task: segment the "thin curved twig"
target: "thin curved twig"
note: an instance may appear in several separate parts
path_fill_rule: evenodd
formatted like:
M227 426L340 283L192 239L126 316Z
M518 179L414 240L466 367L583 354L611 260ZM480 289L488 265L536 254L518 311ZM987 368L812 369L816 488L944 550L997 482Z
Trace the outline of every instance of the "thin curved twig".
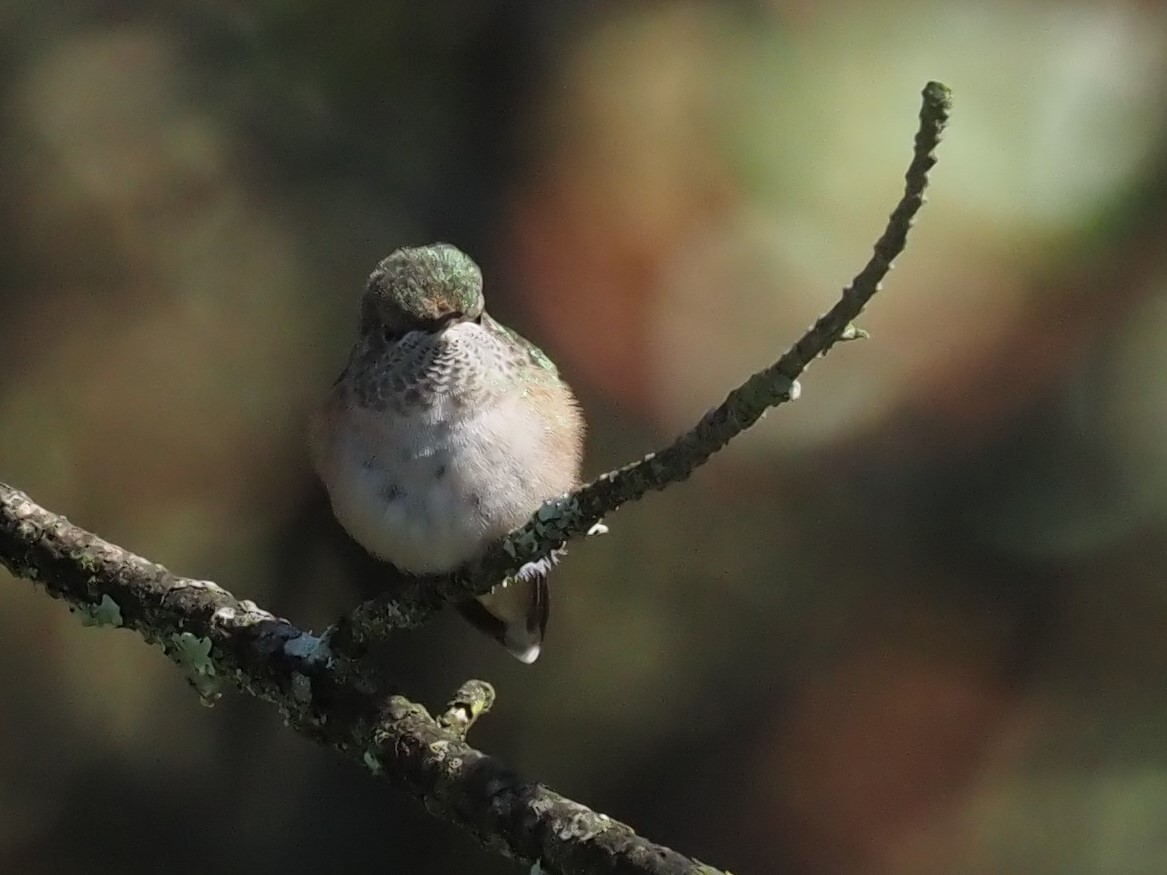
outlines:
M924 88L912 160L905 176L905 191L867 263L844 290L839 301L772 365L753 375L669 447L601 476L572 493L542 506L528 523L512 532L479 561L451 575L419 578L390 597L373 598L358 607L325 633L338 653L357 655L371 642L395 630L420 626L437 608L483 593L527 564L543 560L570 540L584 535L619 506L684 480L735 437L756 423L765 411L799 397L798 378L815 358L826 354L838 341L864 336L852 323L879 289L895 258L903 251L911 224L924 202L929 172L936 162L935 150L949 119L952 96L947 86L931 81Z

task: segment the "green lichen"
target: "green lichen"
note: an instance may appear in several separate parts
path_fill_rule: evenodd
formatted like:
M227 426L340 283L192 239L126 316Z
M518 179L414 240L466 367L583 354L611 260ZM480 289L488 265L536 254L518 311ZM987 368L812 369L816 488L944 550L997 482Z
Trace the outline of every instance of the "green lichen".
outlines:
M839 341L844 342L865 339L870 339L870 334L866 330L857 326L852 323L848 323L838 337Z
M171 634L168 649L169 655L185 670L188 680L198 693L203 704L211 705L221 696L223 683L217 672L212 656L212 642L210 638L196 636L188 632Z
M375 754L368 750L363 753L363 760L365 764L374 775L379 775L383 768L381 762Z
M535 517L540 522L549 522L557 519L562 514L563 499L560 499L544 503L536 512Z
M294 638L288 640L284 645L284 651L287 655L304 660L310 663L329 664L333 659L333 655L326 639L312 635L308 633L303 633Z
M120 606L107 594L103 594L101 601L96 605L83 604L79 605L70 605L70 611L78 616L83 626L89 627L102 626L120 627L123 623Z
M72 557L76 565L83 570L90 573L94 573L98 570L100 562L90 554L85 552L78 552Z
M390 696L385 712L389 719L396 721L403 720L413 717L419 717L426 720L430 718L428 711L421 705L399 695Z
M215 675L215 667L210 657L213 645L211 639L205 637L201 638L189 632L171 634L171 639L173 647L172 656L185 668L192 673L210 676Z
M539 543L537 531L524 530L512 541L514 550L526 553L534 552L537 548Z

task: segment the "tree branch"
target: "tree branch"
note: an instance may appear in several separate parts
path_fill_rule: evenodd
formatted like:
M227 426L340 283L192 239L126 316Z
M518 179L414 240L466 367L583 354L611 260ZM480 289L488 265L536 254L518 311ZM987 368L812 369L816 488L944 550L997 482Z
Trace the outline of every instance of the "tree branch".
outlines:
M0 482L0 562L13 574L41 584L50 595L63 600L90 625L117 625L137 632L181 666L204 701L213 701L228 683L275 705L295 731L368 767L372 773L421 800L435 816L469 830L486 848L530 865L539 860L545 871L581 875L602 872L626 875L718 875L718 871L638 836L629 827L535 783L522 780L498 760L467 745L461 736L494 696L488 684L474 680L460 688L442 722L436 721L419 705L387 692L349 660L331 660L318 639L247 601L240 601L215 583L176 576L163 567L108 542L33 503L24 493Z
M772 366L754 375L668 449L601 477L571 495L545 506L474 567L449 576L419 580L393 602L368 602L319 639L247 601L240 601L215 583L176 576L163 567L109 543L35 504L23 493L0 482L0 564L68 603L87 625L113 625L134 630L181 665L204 701L214 701L228 684L275 705L291 727L309 739L331 747L422 801L435 816L467 829L492 851L566 875L717 875L718 871L637 836L629 827L559 795L540 784L523 781L499 761L465 744L464 735L493 702L493 688L478 680L463 685L437 721L418 705L388 691L352 657L369 639L392 629L418 625L445 603L483 592L529 562L545 559L568 540L587 532L606 514L622 504L683 479L770 408L798 396L797 378L813 358L861 332L851 326L904 246L908 229L921 204L934 151L949 114L949 92L940 84L927 85L906 191L867 265L843 293L841 300Z
M359 606L325 633L337 654L360 655L369 643L397 629L417 627L442 606L484 593L528 563L544 561L569 541L586 533L617 507L687 478L732 439L753 425L768 409L798 398L800 388L797 379L815 358L826 354L837 342L866 335L850 323L859 316L906 245L908 231L925 198L929 172L936 162L935 151L949 118L952 95L946 86L932 81L924 87L912 160L905 176L905 190L867 264L844 290L839 301L772 365L749 378L672 445L641 460L606 473L567 496L544 504L524 526L515 530L478 561L450 575L417 578L391 597L374 598Z

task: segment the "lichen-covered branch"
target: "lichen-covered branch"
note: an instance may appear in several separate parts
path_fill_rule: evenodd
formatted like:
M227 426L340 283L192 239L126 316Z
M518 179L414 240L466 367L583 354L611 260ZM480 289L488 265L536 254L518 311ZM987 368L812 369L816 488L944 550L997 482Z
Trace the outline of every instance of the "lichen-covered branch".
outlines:
M470 680L463 684L456 692L448 704L445 712L437 718L438 725L460 738L464 739L477 720L492 708L496 697L495 691L489 683L479 680Z
M422 801L432 814L472 832L488 849L530 865L538 861L545 872L581 875L604 872L625 875L718 875L718 871L638 836L629 827L559 795L540 784L522 780L498 760L467 745L463 734L493 701L493 689L478 680L463 685L440 720L433 719L424 708L386 690L353 661L332 659L322 641L211 582L184 578L80 528L34 503L23 493L0 482L0 563L15 575L32 581L69 605L88 624L128 628L161 647L183 670L204 700L212 700L230 685L275 705L296 732L331 747Z
M936 164L935 150L948 121L951 105L950 90L935 81L925 85L912 159L905 176L905 190L867 264L844 290L839 301L771 366L753 375L672 445L641 460L605 474L571 494L542 507L527 524L511 533L478 562L453 575L420 579L389 599L374 599L363 604L329 631L329 639L338 652L359 654L367 642L396 629L418 626L436 609L447 603L488 592L491 587L528 563L543 560L570 540L585 534L606 515L626 503L685 479L735 437L753 425L766 410L799 397L798 378L811 362L839 341L863 335L851 324L880 287L895 258L904 250L909 229L924 200L929 170Z

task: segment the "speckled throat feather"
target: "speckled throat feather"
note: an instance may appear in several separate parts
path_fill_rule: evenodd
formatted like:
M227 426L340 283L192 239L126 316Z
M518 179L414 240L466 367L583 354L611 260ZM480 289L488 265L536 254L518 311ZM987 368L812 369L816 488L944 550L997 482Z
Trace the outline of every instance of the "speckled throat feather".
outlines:
M456 323L437 332L412 331L392 342L376 334L366 335L353 352L346 373L352 384L355 398L361 406L374 410L391 410L402 414L413 408L432 406L441 400L459 406L480 405L502 394L515 385L544 386L559 383L558 371L548 357L534 344L484 314L480 323L466 322Z

